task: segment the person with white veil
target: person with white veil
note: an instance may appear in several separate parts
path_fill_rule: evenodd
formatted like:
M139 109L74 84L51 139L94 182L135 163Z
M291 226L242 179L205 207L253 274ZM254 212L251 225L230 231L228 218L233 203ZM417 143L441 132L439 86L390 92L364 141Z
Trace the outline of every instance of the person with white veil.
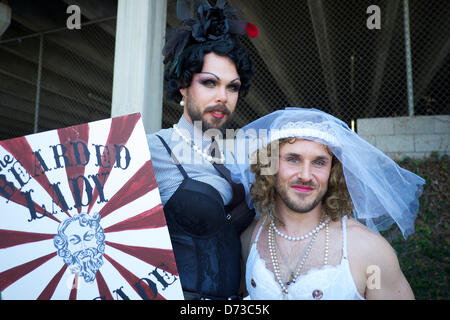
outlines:
M288 108L271 113L245 126L237 136L236 163L229 165L234 181L244 183L249 207L256 207L260 219L251 225L243 237L243 250L246 256L246 286L251 299L413 299L414 295L401 270L394 250L378 231L388 229L395 221L405 238L414 232L414 223L419 207L419 198L423 190L424 179L402 168L382 152L361 138L342 121L324 112L315 109Z

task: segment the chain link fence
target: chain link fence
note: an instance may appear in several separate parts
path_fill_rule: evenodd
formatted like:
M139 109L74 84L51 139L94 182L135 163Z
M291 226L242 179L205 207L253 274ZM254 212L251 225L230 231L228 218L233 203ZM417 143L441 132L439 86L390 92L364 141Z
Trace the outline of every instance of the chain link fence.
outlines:
M449 26L450 16L450 1L432 1L410 0L411 41L413 74L415 99L415 113L418 115L427 115L450 114L450 30ZM419 21L422 23L414 23L414 21Z
M111 113L112 88L115 42L109 24L115 21L114 17L82 24L80 29L69 29L65 27L34 34L13 20L5 35L0 43L0 140L24 135L98 120L110 117Z
M409 116L407 74L408 70L412 77L411 93L414 98L413 115L450 114L450 51L448 22L450 18L450 1L400 0L353 0L345 1L323 0L285 0L281 1L263 0L229 0L230 4L239 7L246 18L259 27L260 35L255 39L246 38L242 41L251 52L256 71L248 96L240 102L230 127L238 128L268 113L287 106L312 107L331 113L351 125L351 121L359 118ZM181 116L181 108L165 102L163 117L163 127L169 127ZM411 61L407 61L407 47L405 43L405 2L409 8L409 29ZM370 29L367 24L377 18L381 19L379 28ZM168 1L168 11L176 9L176 1ZM374 5L380 9L378 18L376 12L368 9Z

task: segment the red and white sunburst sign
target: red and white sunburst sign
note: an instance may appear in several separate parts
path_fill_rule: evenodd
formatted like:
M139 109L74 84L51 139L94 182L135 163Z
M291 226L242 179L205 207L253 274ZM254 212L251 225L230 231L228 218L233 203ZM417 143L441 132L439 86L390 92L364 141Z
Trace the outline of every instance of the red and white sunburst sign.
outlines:
M7 140L0 142L0 290L2 299L183 299L181 286L151 161L143 125L139 114L129 115Z

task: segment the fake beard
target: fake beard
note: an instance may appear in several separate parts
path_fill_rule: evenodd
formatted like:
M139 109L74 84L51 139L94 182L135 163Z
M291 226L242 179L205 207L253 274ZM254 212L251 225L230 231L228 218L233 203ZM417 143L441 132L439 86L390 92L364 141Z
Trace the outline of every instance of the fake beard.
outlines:
M102 253L96 248L88 248L81 251L76 252L73 256L72 263L72 268L80 273L78 274L83 277L86 283L90 283L95 280L96 272L99 270L103 263L102 257Z

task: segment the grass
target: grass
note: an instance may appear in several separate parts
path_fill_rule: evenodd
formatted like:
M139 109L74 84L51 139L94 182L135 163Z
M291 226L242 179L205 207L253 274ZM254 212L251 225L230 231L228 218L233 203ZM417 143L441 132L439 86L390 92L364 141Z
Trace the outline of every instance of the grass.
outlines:
M419 160L407 158L398 162L400 166L417 174L426 180L423 193L420 199L420 207L418 216L415 223L416 232L405 241L396 227L382 233L390 242L396 251L398 256L400 265L414 292L416 299L431 300L450 299L450 294L448 282L448 277L450 273L449 260L450 253L449 246L450 234L449 211L449 195L450 175L449 171L450 159L447 155L443 156L433 153L430 157L423 160Z

